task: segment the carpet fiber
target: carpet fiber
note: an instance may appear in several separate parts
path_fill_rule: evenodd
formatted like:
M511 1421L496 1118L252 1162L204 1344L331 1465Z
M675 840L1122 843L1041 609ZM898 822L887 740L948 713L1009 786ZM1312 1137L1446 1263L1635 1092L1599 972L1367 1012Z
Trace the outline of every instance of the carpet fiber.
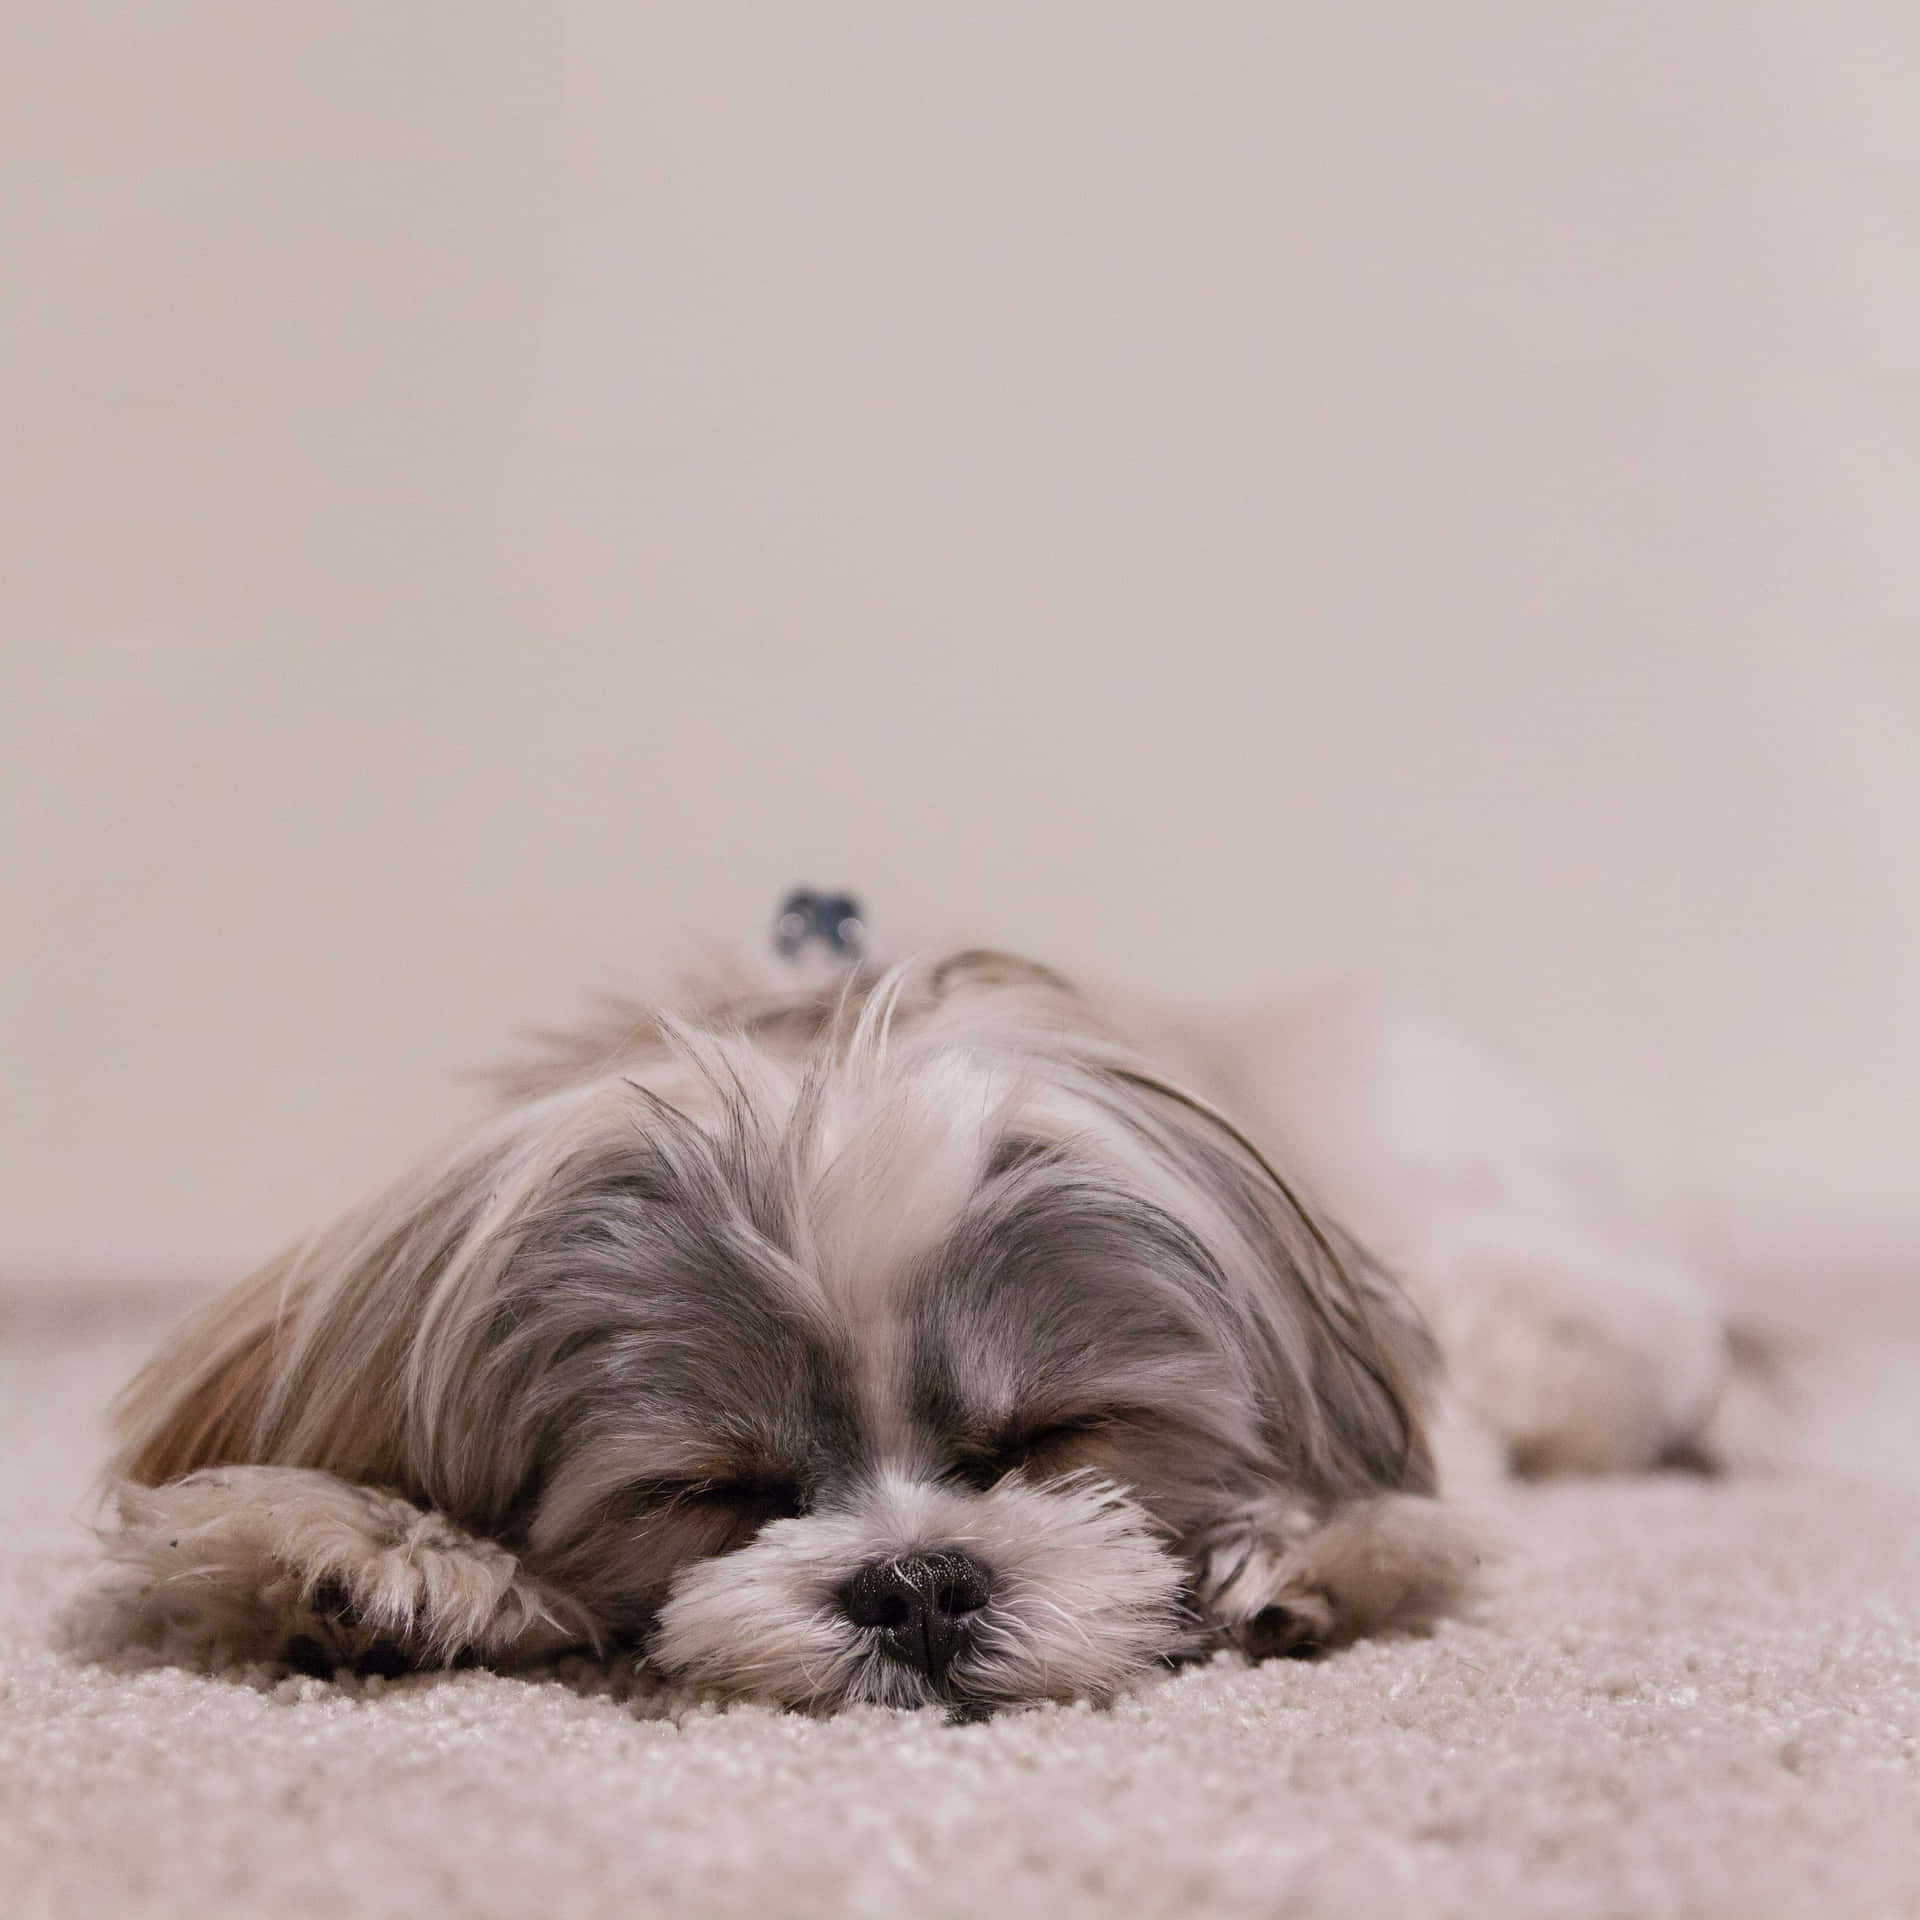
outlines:
M169 1671L119 1673L77 1665L52 1645L53 1616L87 1560L74 1516L99 1456L102 1405L180 1302L21 1286L0 1293L0 1908L10 1915L209 1915L1090 1914L1920 1914L1920 1329L1896 1294L1800 1359L1780 1465L1764 1474L1514 1487L1496 1496L1510 1555L1477 1617L1423 1639L1360 1646L1319 1664L1213 1665L1148 1683L1107 1711L1047 1709L957 1728L932 1715L859 1710L825 1722L756 1709L679 1708L605 1678L525 1682L478 1674L252 1686Z

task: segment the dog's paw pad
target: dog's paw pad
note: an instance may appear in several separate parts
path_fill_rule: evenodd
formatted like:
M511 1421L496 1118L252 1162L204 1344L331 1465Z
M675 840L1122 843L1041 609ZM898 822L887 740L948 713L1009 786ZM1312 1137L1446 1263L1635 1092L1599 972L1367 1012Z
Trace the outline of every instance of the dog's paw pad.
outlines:
M376 1642L357 1655L352 1662L352 1673L360 1677L396 1678L414 1670L414 1662L403 1649L389 1642Z
M1328 1608L1308 1599L1291 1605L1274 1603L1263 1607L1233 1628L1233 1636L1248 1659L1257 1663L1276 1658L1307 1660L1317 1658L1324 1648L1333 1623Z
M297 1634L287 1643L284 1653L285 1663L300 1675L323 1680L331 1680L339 1664L334 1653L317 1638L306 1634Z
M1300 1617L1284 1606L1272 1605L1262 1609L1239 1628L1238 1637L1242 1649L1251 1661L1261 1662L1274 1658L1311 1659L1320 1652L1320 1644Z
M406 1650L390 1641L376 1640L356 1650L333 1643L315 1633L293 1634L282 1651L281 1659L295 1674L328 1681L343 1674L390 1679L415 1671L416 1663Z

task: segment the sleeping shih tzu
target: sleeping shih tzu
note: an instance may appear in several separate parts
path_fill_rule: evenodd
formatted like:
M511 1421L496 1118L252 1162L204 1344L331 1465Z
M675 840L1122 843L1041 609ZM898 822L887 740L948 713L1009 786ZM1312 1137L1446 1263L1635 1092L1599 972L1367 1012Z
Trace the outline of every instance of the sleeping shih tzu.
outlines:
M1431 1620L1457 1602L1477 1557L1472 1533L1441 1500L1430 1426L1438 1394L1521 1471L1630 1469L1699 1453L1728 1364L1719 1313L1692 1268L1635 1230L1546 1117L1442 1032L1366 1005L1213 1026L1115 1014L1040 966L981 952L869 965L850 904L810 899L784 917L776 970L715 980L670 1011L621 1005L510 1077L505 1103L461 1141L270 1265L186 1326L124 1394L104 1565L75 1615L81 1643L215 1666L267 1660L314 1672L536 1663L569 1649L634 1651L687 1686L819 1710L857 1701L978 1713L1037 1700L1105 1697L1157 1665L1221 1647L1296 1657Z

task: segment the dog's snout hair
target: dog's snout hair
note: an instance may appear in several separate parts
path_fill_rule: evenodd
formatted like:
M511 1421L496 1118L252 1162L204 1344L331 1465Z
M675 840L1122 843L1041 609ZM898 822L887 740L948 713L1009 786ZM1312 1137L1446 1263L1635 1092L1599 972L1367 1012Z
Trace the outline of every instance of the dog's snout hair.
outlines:
M830 1514L768 1525L746 1548L686 1569L661 1612L652 1647L664 1667L696 1683L809 1708L858 1699L888 1705L944 1704L988 1708L1035 1700L1101 1696L1188 1643L1184 1570L1150 1515L1110 1482L1086 1473L1039 1487L1016 1475L979 1494L883 1473L848 1507ZM930 1617L945 1601L948 1619Z
M724 998L683 1019L629 1010L515 1080L513 1103L450 1153L290 1254L185 1332L129 1389L121 1473L152 1488L218 1465L307 1470L391 1492L490 1543L587 1643L641 1640L664 1670L703 1686L817 1708L852 1700L982 1707L1103 1693L1196 1642L1210 1563L1253 1515L1283 1512L1282 1554L1354 1504L1434 1490L1421 1410L1431 1345L1391 1282L1302 1203L1236 1127L1127 1052L1055 977L994 955L853 974L842 987ZM161 1550L134 1532L122 1535L123 1561Z

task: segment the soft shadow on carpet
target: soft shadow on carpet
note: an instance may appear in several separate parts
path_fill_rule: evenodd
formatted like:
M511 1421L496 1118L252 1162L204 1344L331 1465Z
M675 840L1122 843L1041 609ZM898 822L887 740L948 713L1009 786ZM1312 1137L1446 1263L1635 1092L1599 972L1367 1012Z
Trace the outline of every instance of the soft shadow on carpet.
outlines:
M1509 1488L1497 1500L1512 1557L1478 1616L1422 1640L1363 1645L1316 1665L1220 1663L1147 1683L1108 1711L1044 1709L959 1729L932 1715L861 1710L824 1723L754 1708L657 1716L645 1702L480 1674L254 1687L168 1671L123 1674L77 1665L52 1645L54 1615L88 1558L76 1515L100 1454L103 1405L182 1300L40 1287L0 1289L0 1908L10 1915L450 1915L845 1914L1890 1915L1920 1911L1920 1312L1882 1303L1805 1351L1777 1468L1715 1481L1680 1476Z

